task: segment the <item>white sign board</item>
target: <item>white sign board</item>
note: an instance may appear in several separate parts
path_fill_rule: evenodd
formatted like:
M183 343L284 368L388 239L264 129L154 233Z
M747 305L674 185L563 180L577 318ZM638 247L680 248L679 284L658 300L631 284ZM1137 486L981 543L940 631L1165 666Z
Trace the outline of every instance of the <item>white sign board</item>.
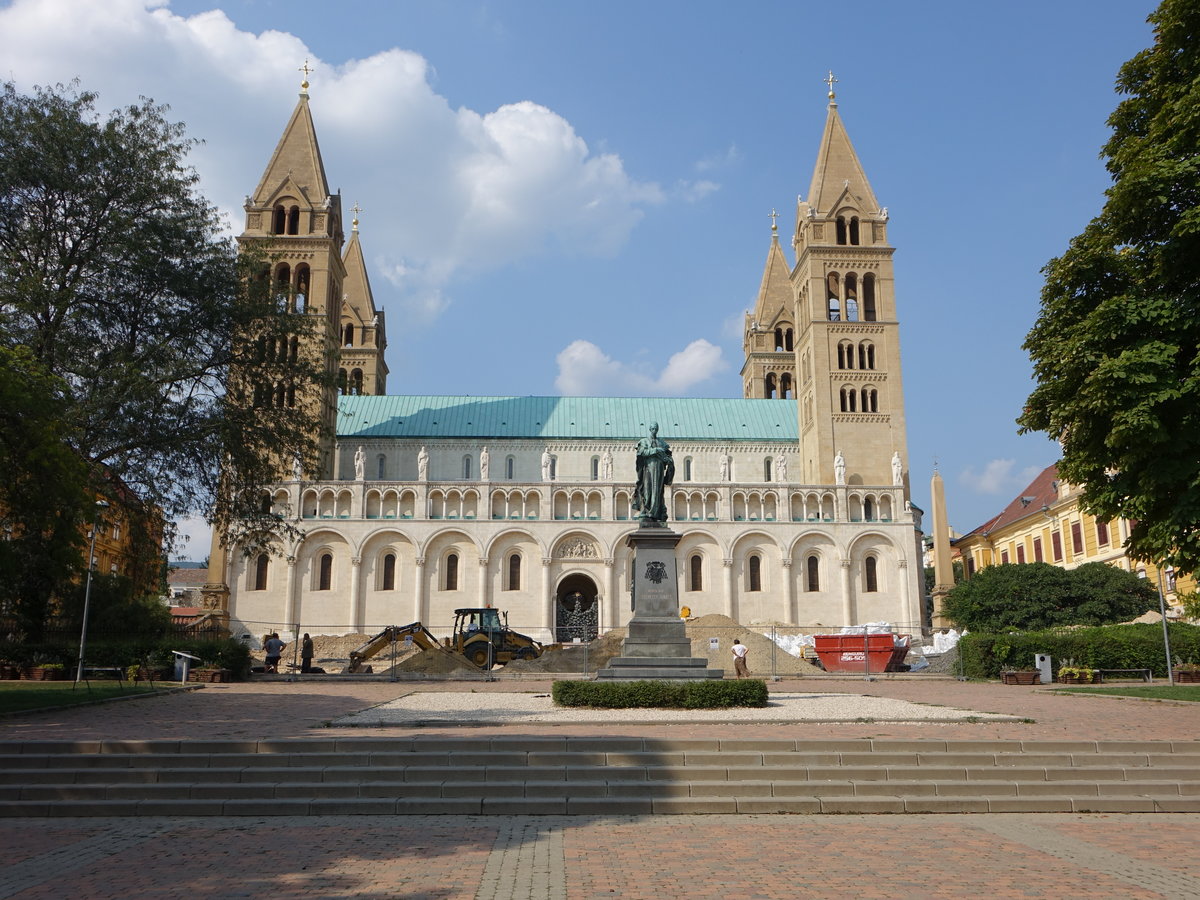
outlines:
M718 650L720 645L719 638L717 637L710 637L709 644L710 650Z

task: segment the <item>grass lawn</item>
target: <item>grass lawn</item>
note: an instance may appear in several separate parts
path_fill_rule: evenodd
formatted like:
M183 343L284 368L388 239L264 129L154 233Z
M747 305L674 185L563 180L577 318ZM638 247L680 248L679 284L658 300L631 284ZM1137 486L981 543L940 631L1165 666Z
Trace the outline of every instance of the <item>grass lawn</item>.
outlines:
M1100 694L1150 699L1190 701L1200 702L1200 685L1195 684L1179 685L1138 685L1083 688L1060 688L1063 693Z
M73 682L30 682L10 681L0 683L0 714L37 709L80 705L114 697L153 693L156 689L139 684L135 685L128 684L120 685L114 682L93 682L90 688L84 683L73 689Z

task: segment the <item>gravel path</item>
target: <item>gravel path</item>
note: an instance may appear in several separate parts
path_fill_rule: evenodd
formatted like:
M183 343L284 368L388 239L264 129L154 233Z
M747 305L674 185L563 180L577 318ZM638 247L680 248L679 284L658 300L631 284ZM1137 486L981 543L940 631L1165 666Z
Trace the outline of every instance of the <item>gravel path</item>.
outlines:
M424 725L429 724L485 725L532 723L545 724L690 723L739 722L771 723L818 722L958 722L972 720L1007 722L1021 721L1014 716L918 703L882 697L840 693L772 693L766 708L737 708L714 710L649 709L602 710L555 707L547 693L414 692L386 703L333 720L332 726Z

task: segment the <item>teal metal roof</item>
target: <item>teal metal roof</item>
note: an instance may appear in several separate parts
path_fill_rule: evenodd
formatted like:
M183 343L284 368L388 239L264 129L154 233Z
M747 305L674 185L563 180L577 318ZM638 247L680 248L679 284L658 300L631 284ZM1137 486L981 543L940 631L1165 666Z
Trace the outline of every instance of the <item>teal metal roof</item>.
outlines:
M650 423L658 421L662 438L669 440L757 441L770 440L794 441L798 439L796 400L651 398L417 396L398 395L394 396L339 396L338 436L370 438L477 438L608 439L633 440L646 436Z

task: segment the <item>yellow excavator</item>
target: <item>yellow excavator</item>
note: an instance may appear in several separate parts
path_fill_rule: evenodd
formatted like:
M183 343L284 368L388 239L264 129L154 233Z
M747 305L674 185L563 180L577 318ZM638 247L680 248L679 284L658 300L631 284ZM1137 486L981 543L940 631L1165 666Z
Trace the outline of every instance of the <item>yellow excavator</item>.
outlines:
M518 659L534 659L540 656L544 649L541 643L528 636L509 629L506 615L494 608L456 608L453 635L441 643L420 621L403 626L390 626L350 653L350 664L346 671L350 673L359 673L363 671L366 661L393 643L411 638L413 644L427 651L448 653L463 658L483 670Z

